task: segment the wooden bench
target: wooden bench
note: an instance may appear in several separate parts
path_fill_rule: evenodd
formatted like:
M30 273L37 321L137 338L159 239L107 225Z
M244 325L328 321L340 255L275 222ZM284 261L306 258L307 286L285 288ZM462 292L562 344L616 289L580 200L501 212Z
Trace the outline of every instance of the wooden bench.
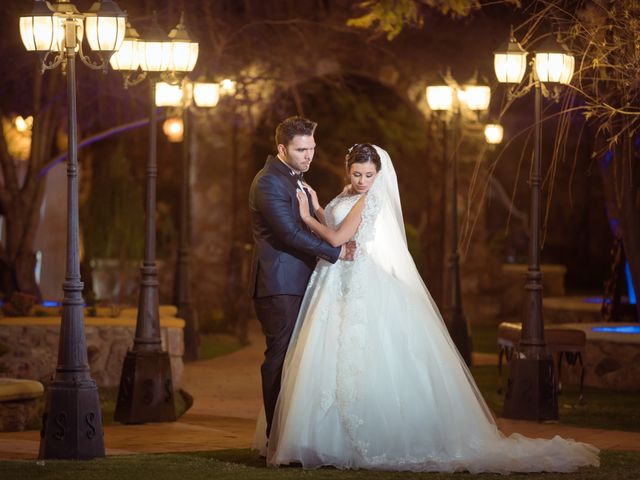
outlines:
M554 356L558 382L558 392L562 393L562 385L561 376L563 358L571 366L575 366L579 361L580 367L579 400L583 403L584 369L583 357L586 346L586 336L583 330L545 327L544 332L545 343L549 352ZM500 382L502 386L502 367L503 357L510 361L518 346L520 340L522 327L521 323L502 322L498 327L497 339L498 347L498 369Z
M32 380L5 378L0 377L0 431L23 431L27 425L34 420L38 414L36 406L36 399L40 398L44 392L44 387L40 382Z

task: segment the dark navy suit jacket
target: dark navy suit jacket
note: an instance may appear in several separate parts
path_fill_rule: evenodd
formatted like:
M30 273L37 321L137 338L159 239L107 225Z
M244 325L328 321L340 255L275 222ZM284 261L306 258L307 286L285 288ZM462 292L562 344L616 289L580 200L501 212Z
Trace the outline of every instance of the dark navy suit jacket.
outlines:
M288 166L274 156L268 156L264 168L256 174L250 189L249 203L254 243L253 258L249 292L253 299L276 295L304 295L309 278L315 266L318 257L335 263L339 257L341 247L333 247L312 233L303 222L299 214L299 207L296 195L297 181Z

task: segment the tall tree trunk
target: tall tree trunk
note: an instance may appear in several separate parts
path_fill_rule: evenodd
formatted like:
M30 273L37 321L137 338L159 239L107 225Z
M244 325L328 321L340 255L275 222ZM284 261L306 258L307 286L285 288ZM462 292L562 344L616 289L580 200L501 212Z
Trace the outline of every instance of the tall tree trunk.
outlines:
M5 218L5 246L0 251L0 287L7 297L16 290L32 294L40 298L40 293L35 277L36 256L33 247L40 219L40 210L45 188L45 177L41 177L39 172L51 156L61 105L59 95L62 75L58 72L49 72L45 79L38 71L34 87L34 104L31 146L28 168L24 180L21 185L14 160L10 157L4 136L0 140L0 162L4 184L0 189L0 208Z

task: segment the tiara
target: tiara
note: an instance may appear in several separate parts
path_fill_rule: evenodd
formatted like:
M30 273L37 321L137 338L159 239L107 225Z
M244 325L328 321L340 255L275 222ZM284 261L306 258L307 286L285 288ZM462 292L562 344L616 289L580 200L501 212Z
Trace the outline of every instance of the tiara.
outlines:
M358 147L361 144L355 143L357 144L354 144L350 147L348 148L347 153L348 154L350 154L354 148Z

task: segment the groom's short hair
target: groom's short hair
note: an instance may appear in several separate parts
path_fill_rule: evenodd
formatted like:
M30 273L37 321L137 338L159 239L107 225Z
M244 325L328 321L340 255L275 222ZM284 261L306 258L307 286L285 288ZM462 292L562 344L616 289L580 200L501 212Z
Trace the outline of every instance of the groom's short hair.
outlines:
M293 139L297 135L312 136L317 126L317 123L300 116L292 116L287 118L278 125L275 132L275 137L276 147L281 144L286 147Z

